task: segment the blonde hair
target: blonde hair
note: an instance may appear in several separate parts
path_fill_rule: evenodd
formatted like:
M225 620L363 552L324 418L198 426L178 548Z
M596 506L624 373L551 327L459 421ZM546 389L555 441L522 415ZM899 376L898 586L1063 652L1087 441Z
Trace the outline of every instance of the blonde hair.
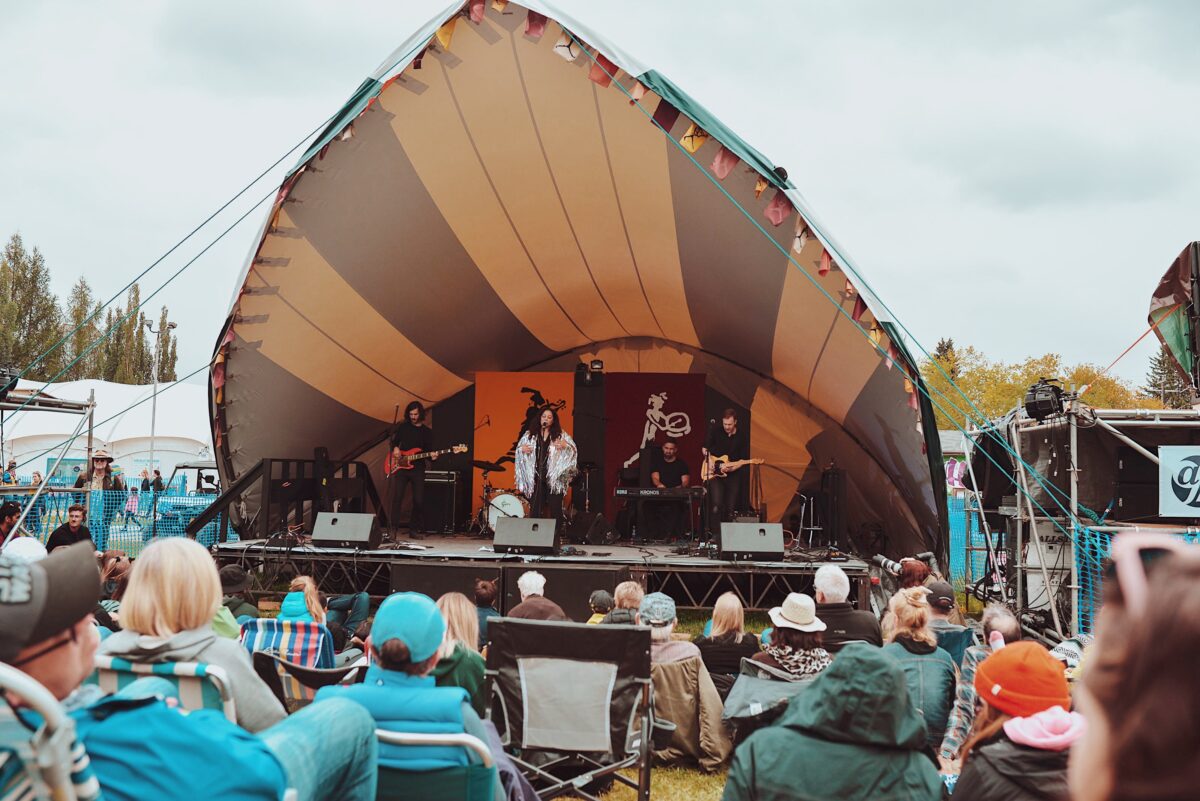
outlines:
M894 641L898 636L903 634L915 641L937 646L937 637L929 626L930 608L927 598L929 591L926 587L912 587L897 591L889 601L888 608L893 617L894 623L888 641Z
M614 596L615 608L630 608L635 609L639 608L641 601L645 594L642 586L639 582L633 581L625 581L618 584L614 591Z
M294 577L289 586L289 592L303 592L306 607L314 622L322 624L326 623L326 613L321 603L320 596L315 580L311 577L306 575Z
M437 654L439 659L450 656L459 644L472 651L478 651L479 623L475 605L464 594L457 592L448 592L439 597L436 604L446 621L446 633Z
M710 636L714 638L730 633L735 634L735 640L739 642L745 637L744 620L744 609L742 603L734 592L724 592L717 600L713 610L711 631Z
M120 609L121 624L124 629L155 637L169 637L177 633L210 625L221 603L221 586L216 566L206 549L195 541L184 537L172 537L159 540L148 546L133 564Z

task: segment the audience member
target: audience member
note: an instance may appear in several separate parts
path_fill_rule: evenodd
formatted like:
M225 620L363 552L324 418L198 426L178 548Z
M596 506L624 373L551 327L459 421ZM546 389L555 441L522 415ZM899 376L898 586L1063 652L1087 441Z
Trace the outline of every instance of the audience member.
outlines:
M1020 624L1011 611L999 604L992 604L985 609L981 618L984 637L988 644L970 646L964 654L954 705L949 718L939 753L939 757L944 768L951 768L951 761L957 758L972 729L979 703L974 684L976 667L995 650L999 647L1019 641L1022 635Z
M469 694L472 706L482 719L485 714L485 662L475 646L478 640L478 620L473 603L462 593L452 592L441 595L436 604L446 623L446 633L438 652L438 659L432 674L438 687L451 686L461 687Z
M249 592L251 577L245 569L237 565L226 565L219 570L222 593L222 604L232 615L239 624L260 617L260 612Z
M615 604L612 594L605 590L599 589L592 592L589 598L589 606L592 612L591 616L586 623L590 624L599 624L609 612L611 612Z
M671 597L661 592L655 592L644 596L640 604L636 618L636 624L651 627L651 664L681 661L693 657L701 657L701 653L695 644L689 641L673 639L674 628L677 623L675 603Z
M459 687L438 687L430 674L438 660L438 651L445 641L446 622L433 600L419 593L405 592L391 595L378 607L371 630L370 644L373 661L362 684L325 686L316 694L316 708L334 699L349 699L366 708L379 728L391 731L447 734L466 732L487 743L488 735L483 723L471 706L467 692ZM378 761L381 766L419 771L426 771L462 766L475 757L464 749L452 747L417 747L382 744ZM497 777L493 790L494 797L503 798L503 789Z
M544 596L546 580L543 575L535 571L527 571L518 578L518 587L522 601L509 611L508 617L552 621L569 621L568 617L559 605Z
M626 581L618 584L614 591L614 608L601 620L601 624L616 624L633 625L636 621L636 615L644 595L644 589L638 581Z
M289 585L289 590L281 603L277 619L284 621L307 622L326 624L326 613L315 580L306 574L294 577Z
M958 671L956 663L948 653L937 646L937 638L929 626L928 590L922 586L899 590L889 602L889 610L895 622L891 637L883 649L899 661L906 677L908 688L914 705L924 717L927 729L927 741L932 759L941 744L955 696Z
M100 449L93 453L91 461L91 469L80 473L74 485L76 489L83 489L95 492L102 491L99 495L94 494L90 497L93 504L93 518L97 525L97 529L93 536L98 551L106 551L110 524L121 501L117 496L117 492L124 493L126 489L122 478L114 473L112 467L113 457L104 450Z
M84 541L91 543L92 539L89 529L83 522L85 515L85 508L78 504L72 504L68 509L68 515L67 522L56 528L50 535L46 543L48 551L53 552L56 548ZM0 514L2 514L2 507L0 507Z
M7 464L6 468L0 476L0 484L9 485L15 485L19 483L19 478L17 474L17 463L15 459L10 459Z
M816 614L816 607L814 599L802 593L789 593L782 606L769 609L769 617L774 625L770 641L763 650L753 656L753 660L785 671L798 680L812 679L830 666L832 659L823 646L823 635L826 625Z
M898 577L899 589L906 589L914 587L924 586L931 576L932 571L928 564L923 561L912 558L905 558L900 561L901 569Z
M836 654L846 643L859 641L878 646L883 644L879 620L870 612L855 609L848 601L850 590L850 579L840 567L829 564L818 569L814 578L814 593L817 615L827 625L823 635L824 648L831 654Z
M98 687L82 683L93 672L98 640L90 613L99 598L100 579L92 548L79 544L61 549L35 565L18 564L0 556L0 572L9 591L0 594L0 658L31 676L60 700L74 722L82 750L76 750L71 777L85 778L89 767L99 785L76 785L78 793L124 801L157 798L235 798L250 801L277 801L290 786L301 799L368 801L376 796L376 742L371 717L357 705L344 701L309 707L254 737L228 721L219 710L183 712L162 700L174 691L163 679L151 678L136 682L116 696L105 696ZM38 724L20 699L10 694L0 706L0 793L40 798L40 779L26 746Z
M711 634L695 641L706 667L723 698L727 695L733 680L740 671L741 659L753 656L759 652L759 645L756 636L745 631L743 604L734 592L725 592L717 600L713 610Z
M502 616L495 605L498 594L497 581L476 578L474 584L474 595L479 631L478 648L481 652L487 644L487 625L490 618Z
M1139 534L1118 535L1113 544L1113 570L1104 582L1104 604L1098 616L1098 635L1083 665L1083 680L1076 685L1075 700L1088 728L1073 750L1069 772L1071 794L1074 801L1119 801L1125 799L1176 801L1196 798L1200 782L1200 693L1196 679L1196 660L1200 650L1200 549Z
M907 692L904 674L897 662L878 648L853 642L842 649L837 658L803 693L793 699L777 724L757 731L737 749L723 795L723 801L790 801L794 799L837 799L841 801L876 801L883 798L909 801L937 801L943 797L943 784L930 760L921 752L925 745L925 727Z
M188 538L173 537L159 540L146 547L133 565L120 610L121 631L106 639L101 646L102 653L136 662L196 662L217 665L227 673L240 725L254 733L279 722L286 715L277 698L253 670L248 652L237 641L216 635L212 623L221 605L221 588L215 564L202 545Z
M1005 801L1031 799L1050 801L1067 797L1068 750L1084 731L1084 720L1078 713L1066 711L1072 702L1062 663L1052 657L1043 645L1033 642L1017 642L991 654L977 667L974 679L976 690L983 703L972 737L963 748L963 769L955 785L955 795L974 801Z
M21 513L21 506L15 502L9 501L5 501L0 506L0 543L6 541L16 525Z
M939 637L942 632L961 632L967 628L951 620L957 608L957 602L954 590L948 582L939 580L931 582L926 586L929 591L928 601L930 605L930 627Z

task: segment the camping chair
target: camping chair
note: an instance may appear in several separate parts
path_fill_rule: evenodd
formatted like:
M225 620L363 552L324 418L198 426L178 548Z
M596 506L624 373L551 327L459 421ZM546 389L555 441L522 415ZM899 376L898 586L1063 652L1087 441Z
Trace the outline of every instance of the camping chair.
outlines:
M939 647L947 651L957 666L961 668L963 657L967 648L975 643L976 639L974 631L968 627L960 631L952 630L935 630Z
M23 672L0 662L0 694L10 692L20 696L34 713L41 717L42 723L25 743L18 744L8 737L7 723L0 756L23 761L28 779L7 788L17 797L41 797L35 782L44 784L50 797L67 801L89 801L100 797L101 791L84 748L76 739L74 722L50 692L38 682ZM0 765L6 765L6 759L0 759ZM13 727L22 725L13 720Z
M669 742L663 747L654 747L655 762L670 764L694 760L706 773L715 770L728 759L732 752L732 744L722 722L723 706L719 693L701 658L694 656L684 660L652 664L652 675L654 690L654 716L672 721L675 727Z
M745 740L752 732L773 722L785 711L792 698L801 693L811 685L813 679L797 679L786 671L760 663L748 658L742 658L740 672L724 704L722 719L734 729L734 746Z
M324 625L310 622L285 621L269 618L259 618L242 623L240 640L250 653L263 652L276 654L288 661L303 667L322 669L334 668L335 662L332 635Z
M480 761L471 764L428 771L403 770L380 763L376 801L423 801L434 798L450 801L492 801L497 769L488 746L476 737L466 734L436 734L404 733L375 729L380 746L380 756L384 756L384 745L409 747L432 746L459 746L477 755Z
M253 669L287 709L293 710L311 703L315 698L317 690L324 686L357 683L363 680L366 668L349 666L327 669L308 668L288 661L277 654L261 651L252 653Z
M513 761L530 779L542 800L569 793L596 801L584 788L594 781L611 779L636 789L638 801L648 801L650 788L650 708L652 692L649 629L622 625L592 626L576 623L494 618L489 621L489 645L486 670L489 719L495 722L505 748L516 751ZM637 781L617 772L636 767Z
M222 711L229 721L237 723L235 704L231 691L227 674L219 666L189 662L140 663L105 655L96 655L95 660L96 669L88 681L97 685L108 694L116 693L139 679L149 676L164 678L177 687L181 707L188 710L211 709Z

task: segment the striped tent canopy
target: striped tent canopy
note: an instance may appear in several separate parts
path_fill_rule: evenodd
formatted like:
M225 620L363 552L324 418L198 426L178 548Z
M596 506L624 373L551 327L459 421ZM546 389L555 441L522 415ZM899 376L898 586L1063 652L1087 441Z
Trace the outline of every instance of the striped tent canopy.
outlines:
M373 455L397 408L414 399L433 406L472 385L477 371L570 370L581 360L603 359L607 371L702 372L710 386L750 411L753 454L764 458L763 491L772 517L781 517L798 488L813 489L831 463L847 471L847 524L859 547L899 554L943 549L944 495L938 440L930 408L898 333L852 264L812 214L791 180L672 83L545 3L469 0L428 23L366 79L283 183L245 270L218 346L211 380L214 435L226 483L267 457L309 457L315 444L325 444L335 458Z

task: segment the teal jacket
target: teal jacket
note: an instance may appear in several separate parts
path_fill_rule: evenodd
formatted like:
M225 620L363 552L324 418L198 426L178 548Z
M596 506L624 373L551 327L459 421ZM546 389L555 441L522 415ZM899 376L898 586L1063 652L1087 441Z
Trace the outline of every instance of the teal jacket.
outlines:
M305 602L304 593L300 591L288 592L282 602L277 619L285 621L308 622L314 622Z
M893 655L901 664L913 704L924 719L928 730L927 743L935 753L940 749L954 703L958 679L958 667L953 657L942 648L899 637L894 641L885 645L883 650Z
M942 798L942 782L932 761L922 750L926 741L926 725L908 697L904 673L898 661L878 647L853 642L842 649L829 668L822 672L803 693L794 698L777 723L754 733L736 751L722 801L936 801Z

